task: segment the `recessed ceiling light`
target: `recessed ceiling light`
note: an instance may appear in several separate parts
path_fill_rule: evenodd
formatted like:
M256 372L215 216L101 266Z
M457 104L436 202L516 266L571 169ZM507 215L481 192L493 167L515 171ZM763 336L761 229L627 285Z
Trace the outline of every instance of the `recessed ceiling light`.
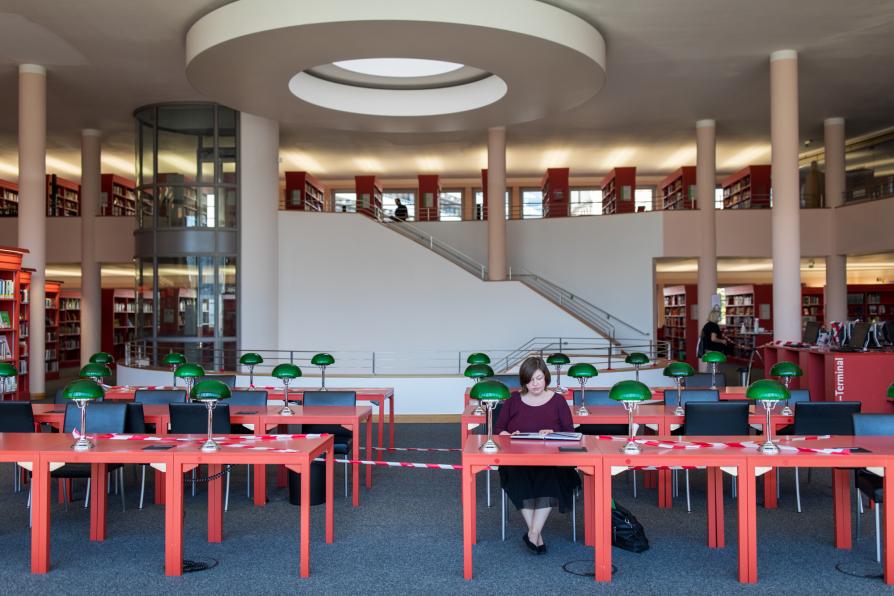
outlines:
M350 71L369 75L387 77L420 77L441 75L462 68L463 64L436 60L405 58L371 58L369 59L359 59L333 62L334 65Z

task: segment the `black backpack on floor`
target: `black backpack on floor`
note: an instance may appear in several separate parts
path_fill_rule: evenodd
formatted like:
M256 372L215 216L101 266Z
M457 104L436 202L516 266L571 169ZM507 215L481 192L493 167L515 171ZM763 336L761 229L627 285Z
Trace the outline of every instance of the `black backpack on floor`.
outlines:
M631 512L627 510L615 501L612 511L612 545L619 548L636 553L641 553L649 548L649 544L642 525Z

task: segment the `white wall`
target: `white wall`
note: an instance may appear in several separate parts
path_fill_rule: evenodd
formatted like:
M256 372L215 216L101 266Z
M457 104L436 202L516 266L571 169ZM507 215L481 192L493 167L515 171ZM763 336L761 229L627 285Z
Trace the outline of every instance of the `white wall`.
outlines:
M136 227L136 219L132 217L97 217L95 221L95 235L94 239L96 260L101 263L117 263L130 262L134 255L134 242L133 233ZM46 263L81 263L81 217L47 217L46 222ZM0 246L18 246L17 218L1 217L0 222Z
M593 337L593 333L586 326L525 286L516 282L484 282L438 255L362 215L280 211L278 215L279 267L279 349L360 350L390 351L495 349L517 347L537 336Z

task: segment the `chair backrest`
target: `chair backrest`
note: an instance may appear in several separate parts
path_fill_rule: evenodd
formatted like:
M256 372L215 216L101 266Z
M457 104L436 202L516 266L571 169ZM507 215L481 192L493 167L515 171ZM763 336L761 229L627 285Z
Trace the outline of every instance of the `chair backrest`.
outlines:
M235 388L236 384L237 376L234 374L208 374L201 378L204 380L217 380L222 382L226 385L231 388Z
M719 401L719 391L715 389L684 389L681 393L681 402L683 405L694 402L715 402ZM674 391L664 393L667 401L669 395L672 401L676 399L675 392Z
M171 403L169 407L170 413L170 434L207 434L207 407L200 403ZM212 433L230 434L231 430L229 409L228 405L218 404L214 409L212 415Z
M304 391L303 396L302 406L356 406L356 391Z
M145 423L143 405L142 403L131 402L126 404L126 411L124 432L130 434L144 434L147 432Z
M86 433L123 433L125 429L126 410L127 404L123 403L100 402L88 404L86 408ZM80 430L80 410L75 403L69 402L66 408L63 425L64 432L69 433L76 429Z
M609 390L605 389L587 389L585 392L585 404L588 405L598 406L605 405L619 405L617 402L609 398ZM574 389L572 392L574 405L580 405L581 401L581 389Z
M251 406L263 406L267 405L268 393L266 390L233 390L230 397L227 401L228 405Z
M852 415L854 428L854 435L859 436L894 436L894 414L866 414L858 413Z
M497 381L506 385L508 389L519 388L520 386L520 380L518 374L512 374L508 375L495 375L487 378L486 380L490 380Z
M800 402L795 405L794 427L793 432L797 435L820 435L824 434L837 435L854 435L853 414L860 413L862 402Z
M689 377L684 377L683 387L696 388L708 388L712 387L711 378L711 373L697 373ZM720 371L716 376L716 387L721 388L726 388L726 380L724 375Z
M810 402L810 397L809 390L805 389L790 389L790 395L789 404L791 405L802 402Z
M0 402L0 432L34 432L34 420L31 402L11 402Z
M137 390L134 395L134 402L145 404L158 404L185 403L187 400L187 393L185 389L167 389L163 390Z
M722 436L739 436L748 435L750 431L748 420L749 414L749 402L738 401L690 402L685 405L685 410L683 430L683 435Z

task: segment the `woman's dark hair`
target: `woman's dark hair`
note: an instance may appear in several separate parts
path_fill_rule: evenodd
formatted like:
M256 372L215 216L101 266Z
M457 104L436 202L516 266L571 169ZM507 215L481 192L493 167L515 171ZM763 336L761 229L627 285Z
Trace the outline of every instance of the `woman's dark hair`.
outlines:
M536 371L540 371L544 374L545 385L549 386L551 379L550 372L544 360L539 357L533 356L524 360L519 369L519 378L521 386L521 394L527 394L527 385L531 380Z

